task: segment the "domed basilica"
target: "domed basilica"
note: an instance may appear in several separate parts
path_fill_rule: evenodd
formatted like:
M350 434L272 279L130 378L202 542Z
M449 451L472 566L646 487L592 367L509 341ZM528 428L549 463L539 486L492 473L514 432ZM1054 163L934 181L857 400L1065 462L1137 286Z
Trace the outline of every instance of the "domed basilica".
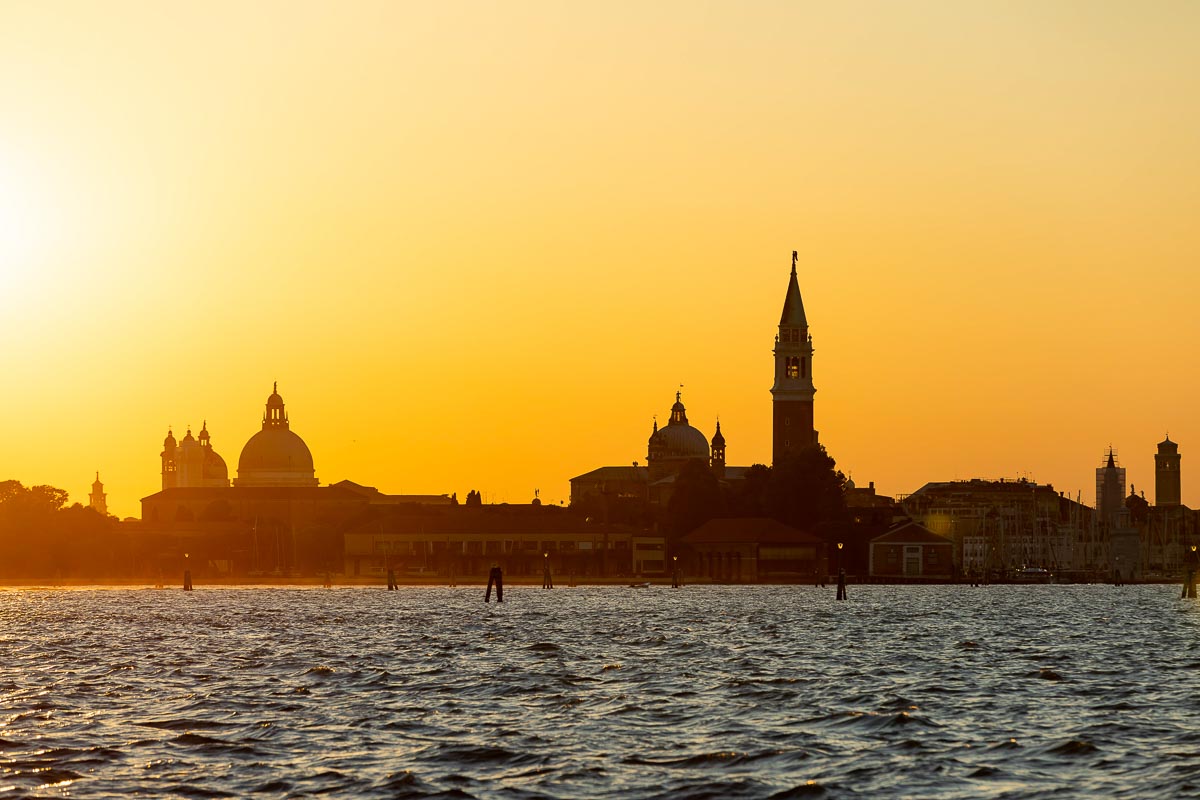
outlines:
M238 477L232 482L235 487L299 487L318 486L311 452L301 437L291 430L286 408L276 383L271 394L267 399L261 430L252 436L243 448L238 464ZM205 421L197 439L188 430L183 440L177 443L172 431L168 431L162 454L162 488L205 488L228 487L230 483L225 461L213 449Z
M646 466L611 466L601 467L571 479L571 505L595 512L604 519L637 518L638 509L666 507L677 477L689 461L707 465L719 481L733 483L742 480L749 467L726 465L726 443L718 420L711 442L689 422L678 391L667 426L659 428L656 420L648 444ZM799 287L796 269L798 254L793 250L791 271L774 344L774 382L772 388L772 464L806 447L818 444L818 434L814 427L813 343Z

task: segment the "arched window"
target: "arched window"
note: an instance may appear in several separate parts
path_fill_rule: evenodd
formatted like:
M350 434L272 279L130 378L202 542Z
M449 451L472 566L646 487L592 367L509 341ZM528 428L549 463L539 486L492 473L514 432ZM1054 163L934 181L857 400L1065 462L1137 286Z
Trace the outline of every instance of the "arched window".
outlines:
M808 371L807 361L807 357L801 357L800 362L800 373L799 377L804 378L808 378L807 369Z
M800 359L796 357L788 357L786 361L786 377L789 379L796 379L800 377Z

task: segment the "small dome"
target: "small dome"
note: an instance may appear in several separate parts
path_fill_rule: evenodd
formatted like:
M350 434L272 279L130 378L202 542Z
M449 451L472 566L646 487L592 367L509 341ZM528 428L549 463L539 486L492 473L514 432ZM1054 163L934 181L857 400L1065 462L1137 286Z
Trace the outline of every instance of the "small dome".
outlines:
M214 480L228 482L228 471L226 463L222 457L210 448L206 448L202 470L202 477L206 482Z
M176 440L171 429L169 429L168 433L164 440L164 448L172 448L176 446Z

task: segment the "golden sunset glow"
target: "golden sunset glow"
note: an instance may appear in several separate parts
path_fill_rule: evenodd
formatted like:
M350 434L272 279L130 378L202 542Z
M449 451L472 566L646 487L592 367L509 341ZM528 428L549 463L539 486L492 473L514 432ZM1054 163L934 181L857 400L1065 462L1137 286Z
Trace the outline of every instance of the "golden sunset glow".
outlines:
M1154 446L1168 430L1183 455L1183 503L1200 504L1200 425L1197 421L1200 167L1200 6L1189 3L401 3L131 3L5 5L0 11L0 367L0 477L64 487L82 502L98 469L114 514L138 515L139 499L158 490L162 437L206 424L232 475L276 379L295 430L310 445L321 484L348 478L393 493L483 492L486 502L566 501L570 478L600 465L644 461L653 417L664 420L680 383L691 422L710 436L719 415L732 464L770 463L772 348L794 248L815 349L816 429L840 468L894 496L933 480L1028 475L1088 501L1102 451L1113 444L1137 489L1152 489Z

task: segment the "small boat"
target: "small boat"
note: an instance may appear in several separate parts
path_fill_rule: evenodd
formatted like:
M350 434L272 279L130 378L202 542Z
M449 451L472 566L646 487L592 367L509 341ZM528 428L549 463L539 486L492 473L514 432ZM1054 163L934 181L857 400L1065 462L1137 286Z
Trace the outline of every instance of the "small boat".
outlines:
M1053 575L1050 571L1043 568L1031 567L1027 567L1015 572L1014 578L1017 583L1033 583L1046 584L1052 581Z
M648 582L641 582L639 583L633 583L629 584L629 588L649 588L651 584Z

